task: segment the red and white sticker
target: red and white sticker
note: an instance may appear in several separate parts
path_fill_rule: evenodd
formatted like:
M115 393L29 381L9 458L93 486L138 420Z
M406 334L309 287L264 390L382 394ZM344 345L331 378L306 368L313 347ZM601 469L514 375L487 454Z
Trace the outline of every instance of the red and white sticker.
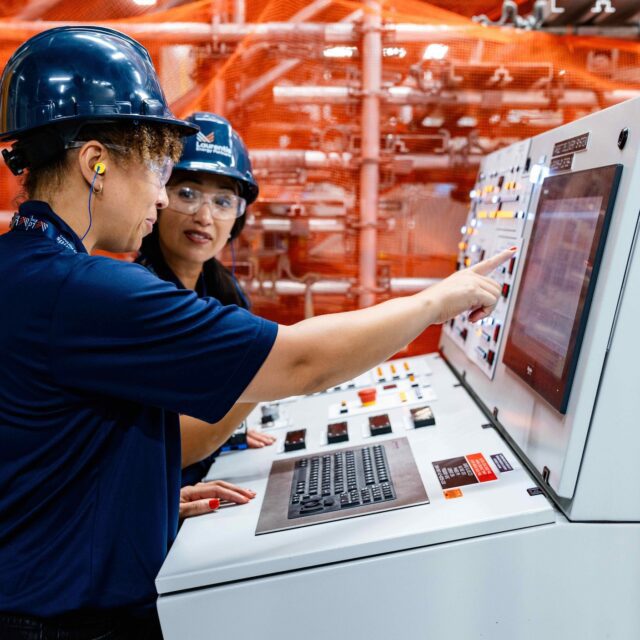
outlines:
M497 480L497 478L484 456L480 453L476 453L474 454L470 454L466 456L467 460L471 466L479 482L484 482Z

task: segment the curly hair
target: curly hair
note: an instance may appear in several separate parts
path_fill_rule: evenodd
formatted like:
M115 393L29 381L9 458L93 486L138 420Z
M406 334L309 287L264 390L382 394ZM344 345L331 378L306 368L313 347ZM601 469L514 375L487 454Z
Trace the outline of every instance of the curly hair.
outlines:
M182 141L179 129L171 125L161 125L131 121L122 121L109 123L89 123L82 127L75 137L79 141L95 140L105 144L116 145L125 149L125 151L109 149L109 152L121 157L125 164L134 161L146 161L169 157L175 162L179 159L182 149ZM59 189L64 181L68 167L69 152L65 151L53 160L42 166L27 170L22 183L24 197L28 199L51 190Z

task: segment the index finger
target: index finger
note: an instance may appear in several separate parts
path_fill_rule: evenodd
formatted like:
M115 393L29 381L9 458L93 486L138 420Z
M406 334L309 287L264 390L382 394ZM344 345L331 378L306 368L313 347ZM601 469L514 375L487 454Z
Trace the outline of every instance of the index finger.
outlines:
M507 260L513 257L517 250L517 247L512 247L499 253L494 256L476 264L469 269L481 275L487 275Z

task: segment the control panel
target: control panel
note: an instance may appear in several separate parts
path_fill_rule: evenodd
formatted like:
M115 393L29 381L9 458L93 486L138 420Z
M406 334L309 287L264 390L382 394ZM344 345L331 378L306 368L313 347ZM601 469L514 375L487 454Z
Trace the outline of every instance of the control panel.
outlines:
M533 188L529 177L530 161L529 154L530 140L525 140L499 150L484 158L474 187L470 194L470 207L466 223L461 230L461 238L458 248L458 269L467 268L503 250L514 246L520 249ZM521 257L518 253L509 262L501 266L493 276L502 285L501 296L492 314L476 324L469 322L467 314L463 314L450 321L444 328L445 332L489 378L493 378L504 334L505 323L511 300L511 294Z

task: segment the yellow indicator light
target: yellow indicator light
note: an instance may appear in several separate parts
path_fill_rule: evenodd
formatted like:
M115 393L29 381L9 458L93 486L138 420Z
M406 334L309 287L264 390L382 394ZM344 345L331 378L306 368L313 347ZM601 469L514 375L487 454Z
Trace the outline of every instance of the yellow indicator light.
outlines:
M494 219L497 217L497 211L493 211L489 213L489 218Z
M505 210L501 210L497 212L497 217L500 218L514 218L514 212L512 211Z
M483 210L478 212L477 217L483 219L487 217L487 211Z
M404 362L403 365L405 370L408 371L410 370L410 368L407 362Z
M402 391L399 395L401 402L405 402L407 401L407 397L406 392Z

